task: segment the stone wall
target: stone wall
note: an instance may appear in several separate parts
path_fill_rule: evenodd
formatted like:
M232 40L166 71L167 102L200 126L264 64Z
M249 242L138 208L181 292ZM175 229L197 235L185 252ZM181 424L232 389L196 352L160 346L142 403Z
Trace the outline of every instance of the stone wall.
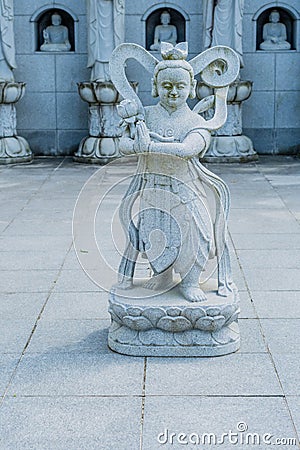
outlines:
M241 73L243 79L253 80L253 91L251 97L243 103L243 123L244 133L251 138L258 153L295 153L300 151L300 31L299 27L300 23L295 17L295 50L270 52L256 50L256 26L255 17L261 10L274 6L287 9L295 15L300 13L300 0L293 0L266 2L259 0L245 0L245 13L243 23L243 46L245 66Z
M90 75L89 71L86 67L87 61L87 42L86 9L84 0L62 0L58 2L48 2L44 0L16 0L14 4L15 18L16 56L18 67L15 71L15 80L20 81L25 81L27 85L26 92L23 98L17 105L19 134L27 138L34 153L46 155L72 154L78 147L80 141L87 133L87 105L79 98L76 82L88 80ZM71 12L75 18L75 51L53 54L36 51L35 15L38 16L40 10L55 8L66 9Z
M77 90L77 82L88 80L90 75L87 65L87 39L86 8L84 0L61 0L60 2L40 0L15 0L15 25L17 61L18 68L15 72L15 80L27 82L26 96L17 104L19 134L27 138L34 153L47 155L72 154L78 146L81 138L87 135L87 104L80 99ZM256 17L259 11L272 6L283 7L291 11L295 19L300 15L300 7L299 0L288 0L284 2L255 0L245 0L245 6L243 42L245 66L241 73L242 79L253 80L253 93L249 100L243 102L243 117L244 133L251 138L258 153L292 153L299 150L300 126L300 22L298 22L295 50L276 52L256 51ZM186 29L191 58L202 50L202 0L175 0L157 3L150 0L126 0L126 41L145 45L146 18L156 8L175 8L186 18ZM65 9L73 16L75 27L75 51L54 54L39 52L36 47L36 20L42 10L52 8ZM144 76L143 69L131 61L128 65L128 74L131 80L140 80L139 93L146 104L154 103L150 93L149 77Z

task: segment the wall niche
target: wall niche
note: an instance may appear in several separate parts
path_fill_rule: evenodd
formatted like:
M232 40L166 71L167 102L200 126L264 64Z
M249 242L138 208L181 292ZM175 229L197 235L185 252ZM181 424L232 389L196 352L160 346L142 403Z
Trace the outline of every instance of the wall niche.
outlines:
M279 22L285 27L286 33L286 42L290 43L290 48L281 48L286 51L289 50L296 50L296 28L295 24L296 22L293 16L287 9L275 5L267 9L260 13L256 19L256 50L273 50L270 48L260 48L264 44L263 33L264 25L271 24L270 19L270 14L276 12L279 16ZM274 48L274 50L280 51L281 50L279 47L278 49Z
M43 53L48 51L53 52L60 52L58 51L66 52L75 52L75 20L70 13L60 8L53 8L44 10L35 15L30 21L35 22L35 51ZM45 31L49 30L51 35L51 28L54 38L50 36L50 41L50 45L45 44ZM64 43L67 36L67 42L64 46L60 41L60 36ZM55 33L55 29L58 25L60 28L60 32ZM51 43L54 40L57 42L52 45Z
M186 21L183 15L178 11L171 8L168 7L164 8L160 8L153 11L148 17L146 21L146 49L149 50L154 41L155 30L156 26L161 25L161 16L163 12L168 12L170 16L170 25L176 26L177 32L177 43L186 41Z

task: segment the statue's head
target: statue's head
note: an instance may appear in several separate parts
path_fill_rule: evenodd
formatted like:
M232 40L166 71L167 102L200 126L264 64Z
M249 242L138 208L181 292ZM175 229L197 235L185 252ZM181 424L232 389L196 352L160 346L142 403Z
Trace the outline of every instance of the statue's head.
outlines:
M275 9L273 10L272 10L269 16L269 18L270 22L275 23L279 22L280 18L280 13Z
M52 13L51 20L52 24L56 26L61 25L62 20L60 15L58 13L54 13L53 15Z
M186 60L188 47L186 42L177 44L174 48L172 44L161 42L161 52L163 60L158 63L155 68L152 80L152 97L160 97L161 103L164 96L165 100L169 90L169 97L174 105L175 106L180 103L186 102L187 98L194 98L196 94L195 93L196 81L194 78L194 72L192 67Z
M170 15L168 11L163 11L161 14L160 18L161 22L163 25L167 25L169 24L171 19Z

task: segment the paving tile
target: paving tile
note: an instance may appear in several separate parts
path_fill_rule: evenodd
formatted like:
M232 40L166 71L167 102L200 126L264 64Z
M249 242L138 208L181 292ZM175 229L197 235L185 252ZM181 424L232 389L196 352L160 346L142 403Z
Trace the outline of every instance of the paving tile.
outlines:
M291 249L300 249L300 233L288 233L284 234L280 233L254 233L255 229L253 229L251 233L242 233L242 229L240 233L235 233L233 237L234 244L236 249L244 250L251 249L266 249L280 249L284 250Z
M36 316L31 318L22 319L16 320L9 320L2 318L0 320L0 353L10 353L21 354L30 336L34 326L36 320Z
M34 212L39 210L50 211L54 210L63 212L66 208L69 212L72 212L74 208L76 199L72 194L71 198L63 196L61 192L59 197L57 193L52 193L51 191L47 194L46 192L40 191L40 193L35 196L29 203L26 207L26 211L30 211ZM48 188L48 192L52 187L52 183L49 183ZM44 198L46 194L46 199Z
M300 289L300 284L299 269L284 269L284 270L277 268L265 268L262 272L262 269L250 268L244 268L244 271L247 282L251 292L254 291L286 291L290 290L299 291Z
M251 300L249 293L246 291L241 291L239 292L240 302L240 308L241 310L239 318L245 318L243 319L257 318L257 314L254 308L254 304Z
M37 317L41 310L48 296L48 293L21 293L1 294L0 292L0 317L5 320L18 320L22 319L31 320Z
M109 319L108 308L108 300L109 294L106 292L98 292L85 292L77 293L79 292L52 293L47 303L43 316L43 320L89 319Z
M38 208L35 206L28 206L23 209L20 213L18 217L19 221L29 221L27 220L39 221L43 220L45 223L50 222L64 221L71 222L73 215L73 207L62 209L58 207L55 207L51 209L46 209Z
M83 270L79 268L78 270L62 270L56 283L55 286L54 292L91 292L89 291L100 292L100 287L91 280L88 276ZM99 273L95 274L99 277Z
M145 406L145 413L143 431L143 450L149 450L161 448L179 449L184 448L224 448L228 449L256 448L264 450L270 446L263 442L263 436L268 433L273 436L270 445L276 438L287 437L295 438L295 432L284 399L266 397L260 398L198 397L192 396L186 397L182 396L172 397L168 395L164 397L146 397ZM260 445L243 445L246 441L248 433L256 433L260 436L254 441ZM178 443L178 436L181 432L188 436L180 438L191 442L186 445ZM223 436L223 446L221 443L223 434L231 432L231 446L229 436ZM209 436L204 434L214 434L209 444ZM276 448L295 448L284 446L276 446ZM248 428L242 433L243 426ZM173 440L171 433L175 433ZM197 435L199 440L197 445Z
M24 236L31 235L37 235L42 234L45 236L54 236L65 235L72 236L72 224L70 220L45 221L37 220L17 220L12 223L6 228L5 233L11 235Z
M63 269L66 270L77 270L82 267L81 266L76 254L74 247L72 247L72 248L68 254L64 262Z
M50 250L46 252L41 252L29 251L25 252L17 251L4 252L0 252L0 270L8 270L12 271L27 270L34 270L38 269L45 270L49 269L51 270L55 270L59 269L62 265L65 255L62 251L52 251Z
M263 197L256 192L248 192L247 190L247 195L241 196L237 195L234 191L232 192L231 203L231 209L264 209L279 209L284 207L284 202L273 189L265 188Z
M7 398L0 411L0 431L0 445L2 450L31 449L56 450L61 449L76 450L81 449L90 450L97 449L139 450L141 405L141 399L136 398L35 398Z
M63 268L65 270L77 270L81 268L81 264L80 261L82 261L84 256L84 267L93 270L98 270L99 266L99 251L89 252L89 256L82 253L87 253L78 248L78 258L74 248L69 252L64 263ZM100 245L102 258L112 267L118 267L121 259L122 252L121 250L117 252L111 243L104 242L104 245ZM140 260L138 262L136 270L138 270L140 266ZM145 265L148 263L144 259L143 264ZM124 246L121 248L125 248L125 244Z
M285 234L290 233L300 233L300 225L289 211L285 210L276 210L258 209L256 210L241 209L237 210L232 210L229 219L229 229L231 233L253 233L254 229L258 233L281 233Z
M287 208L294 212L299 212L300 210L300 203L299 199L300 189L299 183L298 186L293 185L292 187L291 187L287 185L289 180L287 178L286 183L287 184L276 188L276 190ZM299 178L299 173L297 176L298 180Z
M245 395L281 395L282 392L275 373L271 360L267 354L248 354L236 353L236 354L224 356L216 358L191 358L187 359L181 358L154 358L148 359L147 367L146 390L146 395L222 395L226 396Z
M18 272L12 271L2 271L2 276L0 279L0 292L4 293L37 292L47 292L53 287L54 283L57 278L58 274L58 270L23 270Z
M291 411L292 419L293 419L300 441L300 396L289 396L287 397L287 401L290 411Z
M144 358L130 357L114 354L103 354L99 353L61 353L29 354L24 356L19 366L15 377L9 390L9 395L58 396L98 396L102 395L109 396L124 396L141 395L143 382Z
M105 354L113 354L107 345L107 337L110 321L106 320L45 320L42 318L38 323L29 345L27 349L27 353L49 353L58 354L56 353L91 352Z
M238 262L231 258L232 272L232 278L237 287L239 291L247 291L247 287L246 282L243 271L242 270Z
M268 292L252 291L252 298L257 312L260 318L272 318L277 319L284 318L289 319L300 318L300 291L276 291Z
M240 331L241 339L241 347L239 351L241 353L254 353L267 352L267 349L263 339L260 324L258 319L240 319L239 322Z
M277 353L300 353L300 318L297 319L262 319L261 322L263 330L268 346L272 354Z
M0 236L0 247L1 251L12 251L28 252L32 251L37 252L47 252L50 248L52 252L53 251L58 251L65 254L70 247L72 242L72 236L48 236L40 235L38 236Z
M10 221L11 220L6 220L8 221L0 221L0 233L4 232L9 225Z
M300 269L300 253L298 249L292 249L286 250L282 249L278 250L270 249L262 249L260 250L237 250L240 262L243 268L245 267L254 268L279 268L283 269L292 268Z
M273 354L275 365L285 395L296 396L300 396L300 385L299 383L300 375L299 354L290 354L288 347L285 354Z
M0 354L0 395L1 397L4 393L8 383L14 371L17 364L18 360L19 359L17 355L9 354Z

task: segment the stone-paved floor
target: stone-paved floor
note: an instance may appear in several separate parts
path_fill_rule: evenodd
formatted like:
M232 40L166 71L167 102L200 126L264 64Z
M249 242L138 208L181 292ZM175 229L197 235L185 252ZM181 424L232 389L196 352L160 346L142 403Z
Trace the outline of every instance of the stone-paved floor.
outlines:
M81 188L98 167L76 164L70 159L36 159L31 165L0 166L0 323L0 392L2 399L0 411L0 449L69 450L104 449L125 450L172 448L193 448L256 449L279 448L291 450L299 445L287 440L300 437L300 326L300 160L289 157L260 157L260 162L242 165L210 165L211 169L226 179L232 194L232 208L230 218L230 234L232 239L234 279L240 290L242 309L240 322L242 345L237 353L219 358L144 358L123 356L110 351L106 344L109 321L106 292L98 288L81 269L72 246L72 216L75 203ZM130 173L134 166L120 164L104 178L107 184ZM220 443L223 432L224 444L214 445L213 436L210 445L194 445L203 433L215 433ZM99 219L99 226L108 221L109 213L114 207L114 202L105 206ZM101 242L105 250L105 234Z

